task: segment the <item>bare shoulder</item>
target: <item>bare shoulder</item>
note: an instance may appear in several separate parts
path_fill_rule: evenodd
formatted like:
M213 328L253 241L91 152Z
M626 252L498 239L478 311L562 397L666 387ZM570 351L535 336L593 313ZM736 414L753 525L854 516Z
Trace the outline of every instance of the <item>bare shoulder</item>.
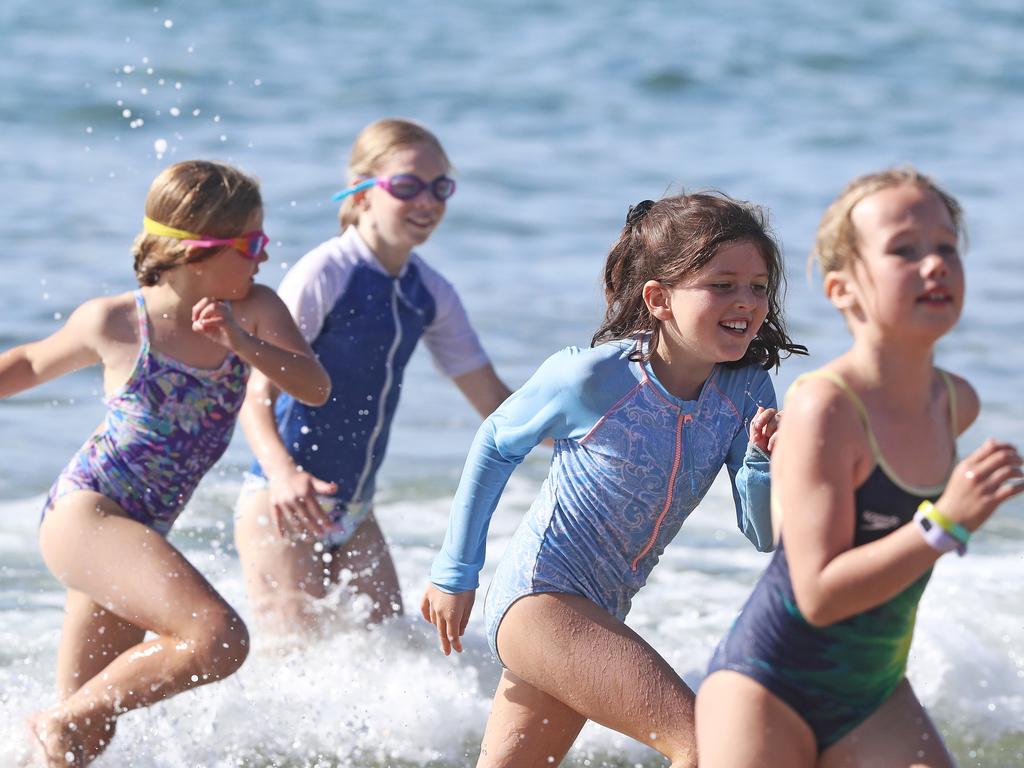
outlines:
M137 316L133 294L129 292L122 294L98 297L88 300L75 309L69 317L66 328L96 343L102 343L105 339L121 342L126 341L130 342L136 338Z
M859 465L870 453L863 419L851 396L835 381L820 375L803 378L792 386L786 397L777 448L787 457L794 457L802 464L826 464L835 469Z
M265 285L256 283L244 298L232 302L232 310L235 318L247 331L252 332L268 319L277 315L284 307L283 302L274 290Z
M964 378L954 373L946 371L952 383L956 401L955 406L957 419L956 432L960 434L973 424L980 412L980 399L974 387Z

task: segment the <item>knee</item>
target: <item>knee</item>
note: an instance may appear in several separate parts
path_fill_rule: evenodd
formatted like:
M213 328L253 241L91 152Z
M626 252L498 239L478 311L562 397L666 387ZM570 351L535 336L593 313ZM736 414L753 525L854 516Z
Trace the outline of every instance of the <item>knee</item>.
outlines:
M250 646L250 637L246 626L239 615L231 609L226 608L208 616L202 627L201 635L193 641L196 655L199 659L204 675L212 679L219 679L234 673L241 667L248 655Z

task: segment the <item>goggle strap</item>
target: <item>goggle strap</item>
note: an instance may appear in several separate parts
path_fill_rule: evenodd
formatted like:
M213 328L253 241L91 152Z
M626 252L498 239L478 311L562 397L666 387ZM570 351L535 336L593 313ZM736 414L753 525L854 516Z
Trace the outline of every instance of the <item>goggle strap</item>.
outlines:
M376 177L372 177L340 191L331 196L332 201L337 202L351 195L369 188L375 185L377 181Z
M147 216L143 217L143 228L146 233L161 236L182 240L197 239L201 239L201 235L183 230L174 228L160 223L153 220Z

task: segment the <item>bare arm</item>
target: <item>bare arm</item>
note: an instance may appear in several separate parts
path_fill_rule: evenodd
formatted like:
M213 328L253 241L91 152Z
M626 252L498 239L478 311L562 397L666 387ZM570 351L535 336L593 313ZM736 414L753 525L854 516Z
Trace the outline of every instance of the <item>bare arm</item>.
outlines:
M284 304L274 291L257 284L243 302L238 302L237 313L255 327L253 333L248 333L235 321L227 304L204 298L193 307L193 329L231 349L254 368L263 373L278 390L287 392L301 402L311 405L323 405L331 392L329 378L300 332Z
M106 305L103 299L94 299L77 308L59 330L45 339L15 347L0 354L0 398L5 398L70 372L100 362L101 358L97 348L97 334L102 326L106 312Z
M511 390L499 379L492 365L489 363L477 369L453 378L456 385L471 404L483 418L488 417L511 394Z
M814 625L825 626L880 605L908 587L936 562L940 554L928 546L912 522L869 544L852 548L855 521L854 490L871 460L856 411L846 398L825 381L808 381L787 413L783 436L775 450L779 460L772 466L783 513L782 529L797 603L804 617ZM937 506L971 530L981 524L1003 500L1022 491L1003 484L1008 478L1020 475L1020 458L1010 446L989 442L959 465ZM965 467L974 467L970 478Z

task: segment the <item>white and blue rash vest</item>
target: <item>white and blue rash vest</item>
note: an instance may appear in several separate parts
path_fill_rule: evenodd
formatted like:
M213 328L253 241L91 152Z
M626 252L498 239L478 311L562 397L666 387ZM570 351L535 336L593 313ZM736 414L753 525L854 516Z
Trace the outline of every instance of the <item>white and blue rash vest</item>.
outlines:
M551 356L532 377L482 424L472 445L455 498L444 543L432 566L431 580L439 589L454 593L478 588L490 518L512 471L537 443L549 436L555 440L548 478L508 547L491 583L486 602L487 635L494 653L497 626L508 607L522 596L539 592L559 592L584 595L622 620L665 548L710 487L723 465L729 469L739 528L762 552L772 549L768 456L748 442L749 423L760 405L775 408L776 398L769 375L757 365L734 368L716 365L695 400L680 400L666 391L647 364L628 359L638 341L610 342L591 349L567 348Z
M318 408L305 405L282 392L275 403L276 424L284 445L299 466L316 477L338 484L337 501L348 504L372 501L376 475L385 453L391 423L398 403L405 367L422 336L440 372L452 378L479 369L489 361L452 285L414 252L398 276L389 275L353 226L309 252L288 271L278 291L331 380L332 392L328 402ZM254 463L252 474L263 476L258 463Z

